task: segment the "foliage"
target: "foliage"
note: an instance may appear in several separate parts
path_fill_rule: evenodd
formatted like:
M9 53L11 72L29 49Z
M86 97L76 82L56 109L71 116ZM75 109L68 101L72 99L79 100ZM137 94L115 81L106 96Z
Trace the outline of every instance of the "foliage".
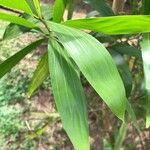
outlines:
M10 107L6 106L2 106L4 107L1 107L0 112L0 134L2 134L7 137L8 136L12 134L16 134L19 130L21 128L20 121L19 116L20 118L20 111L11 107L10 105Z
M0 105L9 104L15 104L18 100L18 102L24 99L25 95L26 92L28 87L29 81L29 79L24 77L23 76L19 71L20 70L15 70L3 78L0 82ZM19 77L16 78L16 76L17 76ZM14 79L15 78L15 81Z
M149 24L150 20L149 11L149 1L147 0L142 1L142 16L140 10L136 11L136 15L127 15L119 16L119 12L115 11L114 13L106 0L88 0L87 2L91 5L93 9L98 11L98 17L92 16L92 18L88 18L75 20L70 20L64 21L63 17L66 7L68 10L68 14L67 18L71 19L76 2L77 1L72 1L72 5L68 0L55 0L53 12L47 19L47 13L44 13L38 0L22 0L21 4L18 0L12 0L6 1L0 0L0 5L20 15L11 14L4 11L0 12L0 19L11 23L6 30L4 34L3 40L16 37L21 33L32 32L36 33L39 35L35 41L26 46L4 61L0 65L0 77L2 77L8 72L21 60L28 54L32 52L36 48L43 44L47 45L47 51L40 60L32 79L28 94L30 97L47 77L49 75L57 109L60 115L65 130L76 150L90 150L88 117L86 100L80 77L81 73L111 110L122 122L118 137L115 138L115 145L111 145L115 150L119 150L122 144L126 134L128 122L132 121L138 132L141 130L136 118L137 111L135 111L132 107L136 108L133 102L139 96L142 100L140 90L145 91L146 88L147 95L143 94L146 98L146 104L137 103L136 105L146 109L146 126L150 127L149 114L149 67L150 63L147 59L149 55L149 36L150 28ZM144 73L145 77L143 77L143 71L141 68L141 74L134 72L140 66L136 63L141 61L141 66L144 66ZM137 40L136 46L132 46L132 39L136 38ZM87 29L92 32L87 33L78 29ZM142 86L144 78L145 82L145 90ZM144 40L140 43L139 41L143 38L144 33ZM142 52L141 50L139 44L142 46ZM4 92L0 95L4 96ZM15 32L8 32L13 31L13 27ZM14 89L10 87L12 91Z

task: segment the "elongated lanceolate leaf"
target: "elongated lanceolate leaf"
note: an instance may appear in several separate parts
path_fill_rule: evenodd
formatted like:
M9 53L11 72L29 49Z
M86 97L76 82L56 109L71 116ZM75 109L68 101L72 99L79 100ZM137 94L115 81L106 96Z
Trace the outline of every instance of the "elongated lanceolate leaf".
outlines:
M36 11L39 17L41 18L42 17L41 12L40 4L39 0L33 0L35 8L36 8Z
M126 92L126 96L129 97L132 89L132 76L129 70L129 68L123 57L124 56L122 56L113 49L112 50L111 48L110 53L112 56L116 64L121 77L123 81Z
M11 23L6 27L5 32L3 36L3 40L8 39L6 40L10 39L15 38L21 34L28 32L32 29L31 28L27 28L13 23ZM45 19L50 20L52 17L52 11L53 13L52 7L50 7L46 5L41 7L42 11L43 14L42 14ZM20 17L21 17L28 21L33 23L34 24L38 24L40 21L34 18L33 17L28 15L24 13L24 14L21 15ZM33 11L36 15L37 13ZM31 0L30 1L33 3L33 1ZM33 5L34 7L34 4Z
M68 14L67 18L68 20L72 18L73 13L77 2L77 0L69 0L68 3Z
M124 44L120 43L118 44L117 44L113 46L112 46L108 49L113 49L115 51L119 52L120 54L127 55L140 58L142 57L141 51L138 49L134 47L127 44Z
M89 135L88 128L87 113L86 106L85 97L81 83L78 73L75 70L70 64L68 57L67 58L65 54L64 56L64 49L55 41L49 41L48 51L49 65L50 74L52 87L56 104L57 108L62 120L64 128L72 142L76 150L89 150Z
M43 16L45 20L51 20L53 16L53 7L48 5L43 5L41 6L42 16Z
M36 89L43 83L44 79L48 76L49 72L48 65L48 54L46 53L41 59L41 60L38 65L34 73L31 83L29 87L28 95L31 96Z
M147 99L146 103L147 101L146 109L147 113L146 118L146 126L147 128L150 127L150 76L149 78L150 74L150 58L149 60L150 56L150 33L146 33L148 34L144 34L143 37L143 41L141 42L142 52L143 64L145 79L145 87L147 94ZM143 12L141 12L145 15L150 15L150 1L148 0L143 0L142 7Z
M65 9L67 2L67 0L56 0L54 6L53 19L53 21L58 23L62 21Z
M123 120L126 106L126 98L124 86L115 64L112 58L108 52L102 44L90 35L75 29L71 28L65 26L50 22L47 22L50 28L54 31L56 35L67 51L68 53L73 59L89 82L97 92L110 108L115 115L119 118Z
M3 36L3 40L15 38L21 34L27 32L31 31L30 30L30 28L28 28L14 24L15 23L10 23L6 28Z
M143 4L142 2L142 13L146 15L150 15L150 1L148 0L142 0Z
M23 18L19 17L4 13L0 12L0 20L8 21L9 22L24 26L30 28L37 28L37 26L31 22L30 22Z
M115 15L113 11L109 5L107 1L108 0L84 0L85 2L91 5L93 9L98 10L96 11L100 12L100 15L103 16L114 16Z
M2 77L8 72L22 59L29 53L38 46L44 41L44 39L40 39L40 40L34 42L29 45L21 50L17 53L15 54L11 57L6 60L2 63L0 65L0 78Z
M132 78L131 74L129 70L129 68L126 63L123 57L118 53L111 49L110 52L112 56L115 61L119 72L123 81L125 88L126 92L126 96L129 97L131 93L132 87ZM134 125L138 131L140 131L139 126L137 122L136 116L134 111L131 105L127 99L126 104L127 105L126 108L128 113L131 118L131 121L132 119Z
M35 16L38 16L37 11L34 4L33 0L26 0L27 3Z
M80 29L86 29L94 31L103 33L104 34L116 35L117 34L130 34L143 32L150 32L150 24L149 26L150 20L150 16L138 15L135 15L131 16L124 16L106 17L96 18L84 19L72 20L64 22L63 24L68 26Z
M38 0L34 0L34 3L33 0L26 0L32 11L35 15L41 18L42 17L47 20L50 20L52 18L53 14L53 7L50 5L45 4L47 5L41 5L40 7L40 2Z
M142 51L143 64L144 68L145 82L145 86L147 93L147 106L146 104L147 110L146 125L146 127L149 127L150 125L150 33L148 33L144 35L143 40L141 43Z
M33 14L30 8L26 2L26 0L0 0L0 6L3 6L11 9L24 11L24 12L28 14L33 15Z
M136 117L135 113L130 103L129 102L128 100L127 102L127 111L130 117L131 117L131 121L132 120L134 125L139 133L140 133L140 128L138 123Z

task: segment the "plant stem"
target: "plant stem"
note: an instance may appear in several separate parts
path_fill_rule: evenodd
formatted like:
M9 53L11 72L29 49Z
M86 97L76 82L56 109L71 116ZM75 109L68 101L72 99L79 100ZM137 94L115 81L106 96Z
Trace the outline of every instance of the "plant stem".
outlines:
M38 18L44 25L46 28L49 34L50 35L51 35L51 31L48 26L44 19L40 18Z
M12 9L8 8L4 6L0 6L1 9L2 7L2 11L3 10L15 13L20 15L21 13L22 12Z

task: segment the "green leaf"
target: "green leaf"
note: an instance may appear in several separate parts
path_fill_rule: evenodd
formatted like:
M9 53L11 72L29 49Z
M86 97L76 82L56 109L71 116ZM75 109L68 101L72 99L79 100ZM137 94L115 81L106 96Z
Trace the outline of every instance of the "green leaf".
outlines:
M122 81L115 64L112 58L109 53L101 43L91 36L90 35L78 30L71 28L58 24L50 22L47 22L49 26L54 31L56 35L67 51L68 53L73 59L83 74L96 91L106 103L117 117L123 120L124 120L124 116L126 105L126 101L127 99L125 95L125 90Z
M92 8L98 11L99 13L100 11L100 15L103 16L114 16L115 15L108 3L107 0L84 0L85 2L92 6Z
M24 27L19 25L13 24L15 23L10 23L6 28L5 32L3 36L3 40L15 38L21 34L31 31L31 29L29 28ZM50 20L52 17L53 10L52 7L48 6L49 5L45 5L41 7L42 11L43 15L42 13L43 17L47 20ZM19 16L35 24L38 24L40 21L34 18L33 17L26 14L21 14L23 15Z
M119 132L116 139L115 143L114 150L120 150L126 135L127 131L127 127L128 127L126 123L122 123L121 128L120 126Z
M145 79L145 88L147 92L147 103L146 107L147 111L146 122L146 127L149 127L150 125L150 33L146 34L145 34L143 38L143 41L141 42L142 52L143 64Z
M74 9L77 3L77 0L69 0L68 3L68 14L67 18L68 20L71 19L74 11Z
M122 44L117 44L113 46L112 46L108 49L113 49L113 50L118 52L119 53L125 55L123 54L127 55L139 58L141 58L142 55L140 50L134 47L127 44L124 44L120 43Z
M143 64L145 79L145 87L147 94L147 103L146 108L147 112L146 119L146 126L147 128L150 127L150 108L149 110L150 104L150 76L149 78L150 74L150 63L149 59L150 55L150 33L146 33L148 34L144 34L143 39L142 43L141 41L142 52ZM142 7L144 16L145 15L150 15L150 8L149 10L150 1L148 0L143 0L143 5Z
M144 32L142 33L150 32L150 25L149 27L150 20L150 16L146 15L139 15L127 16L123 15L125 16L106 17L96 18L84 19L70 20L63 23L63 24L67 26L76 28L81 29L85 29L94 31L103 33L104 34L116 35L117 34L130 34Z
M34 0L34 1L38 1L37 2L36 6L37 5L36 7L33 1L33 0L26 0L32 11L35 15L40 17L41 19L41 15L44 19L49 20L52 18L53 14L53 7L51 5L43 4L40 6L40 2L39 4L38 0ZM38 10L40 12L37 12L37 8Z
M36 8L36 11L40 19L41 18L42 18L40 5L39 0L33 0L35 8Z
M8 39L6 40L14 38L23 33L30 31L30 29L22 26L20 26L12 23L10 24L6 27L3 37L3 40L5 40Z
M76 150L89 150L89 135L88 128L87 113L86 106L85 97L81 83L78 73L75 68L73 68L69 59L64 53L64 50L61 45L60 45L55 41L49 41L48 50L49 66L51 81L53 91L56 104L57 108L62 120L64 128L71 140Z
M126 92L127 97L129 97L131 93L132 89L132 76L130 72L129 68L122 56L118 53L112 50L110 52L113 57L115 61L119 72L124 84ZM131 121L132 119L134 125L138 131L139 133L140 131L140 129L138 124L137 121L135 113L131 105L127 99L126 103L126 107L127 111L131 118Z
M53 7L48 5L42 5L41 8L42 12L42 16L43 16L45 20L51 20L53 16Z
M30 8L26 2L26 0L20 0L22 1L18 0L0 0L0 6L3 6L11 9L24 11L24 12L28 14L33 15L33 14Z
M111 49L110 52L112 56L116 63L118 70L123 81L126 92L127 97L129 97L131 93L132 87L132 76L130 72L129 68L123 57L124 56L122 56L118 53L115 51Z
M26 0L27 3L35 16L38 16L37 11L34 4L33 0Z
M5 32L3 36L3 40L15 38L21 34L31 31L31 28L27 28L23 26L18 25L13 23L10 23L6 28ZM36 19L26 14L22 14L20 17L25 19L26 20L35 24L37 24L39 21Z
M120 58L122 62L122 64L118 65L118 69L121 77L123 81L126 91L127 98L128 97L129 97L131 93L132 89L132 76L130 72L129 68L123 58L120 57Z
M48 55L46 52L43 57L42 56L41 60L38 65L36 69L32 78L31 84L30 84L28 92L29 98L33 93L42 83L46 78L47 77L49 73L48 64Z
M63 17L67 2L67 0L56 0L54 6L53 20L53 21L58 23L62 21Z
M29 53L38 46L44 41L44 39L40 39L40 40L34 42L29 45L18 52L6 60L2 63L0 65L0 78L2 77L8 72L22 59Z
M148 0L142 0L143 4L142 2L142 13L146 15L150 15L150 1Z
M31 22L30 22L23 18L19 17L4 13L0 12L0 20L8 21L9 22L24 26L24 27L33 28L37 28L37 26Z
M91 35L96 38L96 39L102 43L112 43L116 42L117 38L118 37L113 36L100 33L96 32L91 32L90 35Z

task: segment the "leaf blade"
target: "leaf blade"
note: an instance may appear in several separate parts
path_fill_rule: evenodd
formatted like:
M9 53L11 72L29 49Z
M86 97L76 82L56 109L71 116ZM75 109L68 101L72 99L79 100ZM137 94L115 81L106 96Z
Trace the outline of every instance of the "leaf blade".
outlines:
M30 8L26 2L26 0L20 0L22 1L18 0L0 0L0 6L9 7L7 8L13 9L20 10L25 12L30 15L34 15L33 14Z
M150 125L150 108L149 110L150 102L150 75L149 77L150 71L150 59L149 61L150 55L150 33L148 33L144 35L143 40L141 43L142 51L143 66L144 70L145 82L145 87L147 94L147 102L146 109L147 113L146 118L146 127L149 127Z
M111 50L112 48L113 50L118 52L123 55L126 54L124 55L128 55L134 57L141 58L141 54L142 55L140 50L134 47L127 44L121 44L123 43L119 44L121 43L117 44L113 46L112 45L109 49Z
M17 24L23 26L30 28L37 28L37 26L31 22L30 22L23 18L19 17L4 13L0 12L0 19L6 21Z
M35 48L41 44L44 40L45 39L41 39L39 40L34 42L29 45L21 50L21 51L18 52L6 60L2 63L0 65L0 78L2 77L8 72L22 59L30 52Z
M70 20L72 18L75 6L76 6L77 0L69 0L68 3L68 12L67 19Z
M130 96L132 88L132 76L129 70L129 68L123 57L124 56L122 56L118 53L115 51L111 49L110 52L110 53L114 60L117 66L117 68L119 72L121 77L124 84L125 90L126 90L126 94L127 98Z
M47 22L48 24L55 33L60 41L63 45L67 51L70 56L71 56L82 72L89 82L109 107L116 116L122 120L124 120L124 114L126 106L126 101L127 99L125 95L125 90L122 81L115 64L110 55L102 44L99 43L96 39L89 35L85 33L78 30L60 25L55 23L49 22ZM117 93L119 94L114 94Z
M87 113L86 106L85 97L79 77L77 73L69 64L66 59L64 59L62 51L62 47L55 41L49 41L48 55L49 57L49 67L51 79L51 82L54 95L57 108L60 114L63 124L64 127L74 146L77 150L89 150L89 142L88 137L89 135L88 130Z
M80 19L67 21L61 24L63 24L67 26L76 28L80 29L84 29L91 30L96 32L100 32L104 34L114 35L119 34L131 34L143 32L143 33L150 32L150 28L149 24L150 20L150 16L148 15L131 15L127 16L123 16L107 17L96 18L84 19Z
M41 59L35 71L33 76L29 87L28 92L29 98L37 88L41 85L44 80L48 76L49 72L48 65L48 55L46 52Z
M36 11L39 17L42 18L41 10L39 0L33 0L35 8L36 8Z
M150 102L150 78L149 76L150 72L149 70L150 66L150 62L148 58L150 55L150 33L146 33L148 34L144 34L143 37L143 41L141 43L142 52L143 66L144 70L145 82L146 96L146 104L147 102L146 109L147 112L146 117L146 128L150 127L150 108L149 110ZM150 15L150 8L149 10L150 1L148 0L144 0L141 2L143 2L142 4L143 14L148 15Z
M142 6L142 13L146 15L150 15L150 11L149 7L150 5L150 1L148 0L143 0L142 3L143 1Z
M30 29L25 27L21 26L11 23L6 27L4 34L3 35L3 40L4 40L8 39L6 40L14 38L18 36L22 33L24 33L30 31Z
M100 12L100 15L103 16L114 16L115 15L113 11L109 5L106 3L108 3L107 0L83 0L86 2L91 5L93 9L98 10L96 11Z
M53 19L53 21L58 23L62 21L65 9L67 2L67 0L56 0L54 6Z

